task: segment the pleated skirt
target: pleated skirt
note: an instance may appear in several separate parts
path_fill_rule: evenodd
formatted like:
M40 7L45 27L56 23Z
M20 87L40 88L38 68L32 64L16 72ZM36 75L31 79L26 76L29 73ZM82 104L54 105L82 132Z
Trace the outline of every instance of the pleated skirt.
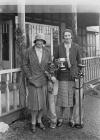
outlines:
M75 92L74 85L74 81L59 81L58 85L58 89L57 102L57 106L64 107L72 107L74 102L73 103L74 99L73 101L74 97L74 90Z
M28 85L28 90L27 105L28 109L35 111L38 111L42 109L45 111L47 110L47 103L48 105L47 98L47 85L43 85L43 86L38 88L32 85Z

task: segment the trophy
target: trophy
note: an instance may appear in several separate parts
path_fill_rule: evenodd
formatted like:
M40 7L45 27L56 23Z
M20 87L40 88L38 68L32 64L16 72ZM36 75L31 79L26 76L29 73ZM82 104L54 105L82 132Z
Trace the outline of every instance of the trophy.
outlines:
M59 68L62 70L66 70L64 63L66 60L66 58L60 58L58 59L59 63Z

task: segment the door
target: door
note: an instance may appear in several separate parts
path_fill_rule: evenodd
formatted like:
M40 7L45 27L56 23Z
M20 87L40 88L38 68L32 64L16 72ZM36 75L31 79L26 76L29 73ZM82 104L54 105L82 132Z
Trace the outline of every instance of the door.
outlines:
M10 20L8 21L4 21L0 22L0 62L3 70L4 69L11 69L12 67L12 21Z

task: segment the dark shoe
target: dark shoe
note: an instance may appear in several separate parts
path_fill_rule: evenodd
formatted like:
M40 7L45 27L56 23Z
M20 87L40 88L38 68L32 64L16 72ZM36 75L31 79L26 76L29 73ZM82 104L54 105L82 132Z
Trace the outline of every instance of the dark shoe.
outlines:
M32 133L35 133L36 131L36 125L35 124L31 124L31 129Z
M81 129L85 126L83 124L75 124L75 128Z
M45 127L42 122L41 123L37 123L37 125L40 129L45 130Z
M53 122L50 123L50 128L54 129L54 127L55 129L57 124Z
M58 125L56 126L61 127L63 123L63 121L59 121L58 119L57 124Z
M75 124L72 122L70 122L68 123L70 127L74 128Z

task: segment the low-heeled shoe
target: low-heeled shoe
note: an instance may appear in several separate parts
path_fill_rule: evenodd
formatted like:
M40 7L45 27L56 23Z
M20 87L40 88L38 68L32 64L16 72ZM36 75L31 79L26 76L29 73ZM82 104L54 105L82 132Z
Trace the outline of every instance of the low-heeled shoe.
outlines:
M31 124L31 132L34 133L36 132L36 125L35 124Z
M75 124L75 128L82 129L84 126L84 124Z
M68 123L70 127L74 128L75 124L72 122L70 122Z
M45 130L45 127L43 123L41 122L42 123L37 123L37 125L40 129Z
M63 123L63 121L59 121L58 119L57 124L58 125L56 126L61 127Z

